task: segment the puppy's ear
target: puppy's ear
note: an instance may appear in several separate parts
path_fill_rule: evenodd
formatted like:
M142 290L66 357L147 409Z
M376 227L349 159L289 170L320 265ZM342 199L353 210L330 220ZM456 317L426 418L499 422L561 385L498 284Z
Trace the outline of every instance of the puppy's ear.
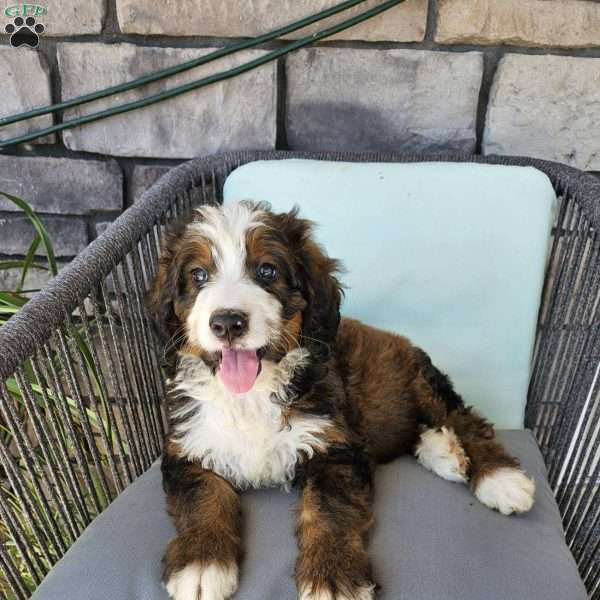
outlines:
M182 324L176 314L174 305L178 291L179 283L179 265L177 260L183 234L185 230L185 224L178 224L168 230L163 239L157 272L151 287L146 296L147 309L160 344L167 351L172 344L172 338L176 336ZM174 353L178 348L172 347L165 357L170 362L168 354Z
M280 216L280 231L284 232L295 255L301 291L306 303L306 307L303 312L302 334L302 345L307 348L316 359L324 361L329 357L330 347L336 336L340 320L340 306L343 293L341 285L335 275L341 268L339 261L329 258L323 250L314 240L312 234L313 222L297 217L298 209L294 208L291 212Z
M306 296L308 304L304 314L302 334L304 338L304 345L310 349L313 356L325 360L329 358L330 346L335 340L340 320L340 306L343 292L335 273L339 271L339 262L328 257L319 246L312 239L306 238L304 245L302 257L305 275Z

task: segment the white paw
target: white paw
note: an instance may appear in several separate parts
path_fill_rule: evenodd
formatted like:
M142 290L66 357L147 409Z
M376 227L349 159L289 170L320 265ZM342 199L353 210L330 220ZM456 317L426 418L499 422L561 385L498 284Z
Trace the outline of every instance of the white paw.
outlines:
M167 592L173 600L226 600L234 594L238 585L238 572L237 565L224 566L216 563L205 566L193 563L172 575L166 585Z
M375 585L371 585L358 588L349 594L335 594L329 590L325 590L325 589L313 592L311 589L306 589L300 592L299 596L299 600L374 600L374 593Z
M535 488L535 483L520 469L508 467L503 467L482 478L475 490L476 497L485 505L505 515L527 512L532 508L534 502Z
M418 461L427 469L447 480L457 482L466 482L469 461L454 431L443 426L441 430L429 429L422 433L415 452Z

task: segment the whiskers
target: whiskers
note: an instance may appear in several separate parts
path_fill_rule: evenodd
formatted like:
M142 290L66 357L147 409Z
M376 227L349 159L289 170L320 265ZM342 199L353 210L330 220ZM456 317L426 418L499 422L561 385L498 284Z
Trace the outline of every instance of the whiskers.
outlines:
M279 352L286 354L293 350L302 348L299 338L295 337L284 328L282 328L277 332L278 336L272 343L274 348ZM311 341L324 347L329 353L331 350L331 345L319 339L301 334L300 339Z
M331 346L330 344L316 338L310 337L311 336L302 335L303 339L315 342L323 346L328 349L329 352L331 350Z
M285 354L294 349L298 349L301 347L299 342L297 338L296 338L286 330L283 328L278 332L279 336L273 344L277 351L279 351Z
M171 350L176 350L181 343L185 341L186 337L185 325L181 325L168 340L163 349L162 357L162 361L166 361L167 357Z

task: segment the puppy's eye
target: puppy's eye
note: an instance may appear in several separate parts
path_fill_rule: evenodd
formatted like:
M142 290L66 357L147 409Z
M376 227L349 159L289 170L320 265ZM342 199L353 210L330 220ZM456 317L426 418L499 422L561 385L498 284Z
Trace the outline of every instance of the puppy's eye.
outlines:
M191 273L195 284L200 287L205 284L208 280L209 275L206 269L200 268L195 268Z
M264 262L260 264L257 269L257 274L260 279L266 282L270 282L276 279L278 274L277 269L273 264Z

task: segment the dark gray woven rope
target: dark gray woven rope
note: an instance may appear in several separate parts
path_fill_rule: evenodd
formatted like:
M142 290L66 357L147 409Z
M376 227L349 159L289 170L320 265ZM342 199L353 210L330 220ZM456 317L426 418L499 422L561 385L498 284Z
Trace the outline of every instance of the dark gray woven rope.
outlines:
M412 162L435 161L472 162L491 164L532 166L546 173L559 187L559 194L566 190L577 195L581 208L595 229L600 228L600 181L576 169L557 163L519 157L489 156L434 155L430 156L376 153L243 152L190 161L170 171L145 193L142 200L134 205L110 227L110 233L94 241L45 289L0 331L0 348L10 348L11 352L0 363L0 378L13 372L17 365L33 352L41 339L45 339L62 321L62 308L71 309L105 276L118 264L133 242L141 239L158 218L169 208L174 195L190 187L194 187L199 174L213 171L217 175L226 176L225 165L240 164L255 160L276 160L288 158L309 158L323 160L363 162Z
M0 331L0 423L9 435L10 447L0 438L0 585L8 586L15 598L25 598L95 516L158 457L165 429L163 409L164 383L160 369L161 360L145 313L144 295L155 272L164 226L190 213L196 205L221 201L223 181L232 170L249 161L294 158L364 162L452 161L535 167L548 175L561 201L554 234L540 310L525 422L533 430L541 447L564 521L567 538L592 599L600 600L600 461L595 460L600 450L600 221L600 181L566 165L518 157L408 156L400 154L344 153L241 152L191 161L170 171L81 254ZM13 540L11 551L2 538Z

